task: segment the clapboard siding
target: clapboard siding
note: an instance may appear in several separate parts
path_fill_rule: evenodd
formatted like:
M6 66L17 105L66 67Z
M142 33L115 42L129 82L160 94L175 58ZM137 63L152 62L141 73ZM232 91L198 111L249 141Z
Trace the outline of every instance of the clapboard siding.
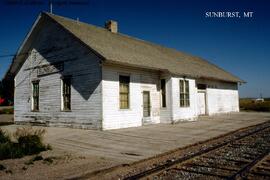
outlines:
M48 21L43 24L31 45L28 57L25 60L15 78L14 115L16 123L42 123L51 126L63 126L84 128L109 129L114 129L140 126L144 124L155 123L171 123L183 120L193 120L197 118L199 113L198 106L198 90L195 83L203 83L207 85L206 92L206 114L212 115L217 113L238 112L239 108L237 83L227 83L218 81L186 78L189 82L190 92L190 107L180 107L179 88L179 81L182 77L173 75L168 72L163 72L140 68L130 67L122 65L114 65L100 59L80 42L52 21ZM119 75L130 75L130 108L125 110L120 109L119 102ZM66 112L61 111L61 78L65 76L71 76L71 112ZM39 112L31 112L32 96L32 80L39 80L40 96ZM149 91L151 108L150 118L143 118L143 91ZM160 82L161 78L166 80L166 107L162 109L161 104ZM50 65L58 68L53 73L40 76L37 71L45 65Z
M239 99L237 83L229 83L214 81L207 81L208 86L207 91L207 101L208 115L211 115L219 113L238 112L239 112Z
M166 82L165 87L166 85L166 106L165 108L160 106L160 122L163 123L171 123L172 121L171 107L172 103L172 83L171 76L166 74L161 74L161 79L165 79Z
M169 87L172 87L172 110L171 108L172 114L172 121L191 120L196 120L199 114L198 103L198 91L196 83L206 84L207 87L205 91L206 95L205 103L206 105L206 114L211 115L220 113L239 112L239 97L237 87L237 83L232 83L210 80L203 80L199 79L197 80L185 78L189 81L190 93L190 107L180 107L179 92L179 80L184 78L178 77L172 77L171 79L172 85Z
M150 123L160 123L160 102L159 79L159 75L157 72L145 71L120 67L104 65L103 68L102 86L103 104L103 129L113 129L131 127L142 126L143 122L142 91L150 91L151 107L151 116ZM130 75L130 109L120 109L119 102L119 75Z
M179 83L180 79L184 79L180 77L173 77L171 78L172 84L172 108L172 119L175 123L175 121L184 120L195 120L193 119L197 117L197 93L195 85L195 80L186 78L186 81L187 79L189 83L190 97L190 106L188 107L180 107L180 94Z
M101 112L102 108L101 101L101 68L99 58L83 46L77 40L53 23L47 22L40 31L36 38L36 41L32 43L31 52L15 77L15 95L14 99L15 103L15 122L19 123L28 122L38 122L53 126L64 126L86 128L101 128ZM68 75L72 77L71 84L71 112L61 112L61 77L65 76ZM64 63L64 70L60 72L39 76L35 67L60 62ZM32 94L32 87L31 82L34 80L39 80L40 92L40 112L31 112Z

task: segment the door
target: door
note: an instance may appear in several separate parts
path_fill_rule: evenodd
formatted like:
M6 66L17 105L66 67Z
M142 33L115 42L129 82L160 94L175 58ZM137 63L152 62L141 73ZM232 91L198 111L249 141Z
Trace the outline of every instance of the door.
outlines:
M148 91L143 91L143 117L146 118L146 117L150 117L151 110L150 101L150 92Z
M206 113L206 107L205 96L205 92L198 92L198 107L199 115L205 115Z

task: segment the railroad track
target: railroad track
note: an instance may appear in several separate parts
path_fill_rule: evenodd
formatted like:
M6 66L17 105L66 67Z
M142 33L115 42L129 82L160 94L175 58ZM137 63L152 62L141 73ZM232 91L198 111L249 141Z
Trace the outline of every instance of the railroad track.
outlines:
M270 126L270 122L266 122L244 131L239 132L234 135L227 138L226 137L219 141L209 145L201 146L197 151L189 153L178 158L169 159L164 163L158 164L149 169L131 174L126 175L122 178L127 180L134 179L270 179Z
M270 179L270 154L267 155L267 156L260 161L254 166L250 169L247 175L246 174L247 179L263 179L261 178L265 177L265 179Z

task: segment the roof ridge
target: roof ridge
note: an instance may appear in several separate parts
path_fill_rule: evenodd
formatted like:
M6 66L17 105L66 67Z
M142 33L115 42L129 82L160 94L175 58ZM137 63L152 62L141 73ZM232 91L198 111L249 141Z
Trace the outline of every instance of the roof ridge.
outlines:
M174 72L178 71L182 73L190 73L195 75L193 76L204 77L210 77L215 78L221 80L244 82L244 81L228 72L222 68L201 57L192 55L188 53L180 51L174 48L171 48L158 44L125 34L119 33L113 33L109 31L105 28L80 21L70 18L45 12L42 12L46 15L59 24L60 26L68 31L89 47L108 60L117 61L125 63L131 62L136 64L141 63L145 63L149 65L150 62L140 61L140 58L153 61L153 63L159 63L162 64L167 60L169 60L167 67L171 69L173 73ZM189 65L193 68L199 68L196 73L195 70L191 70L192 72L187 71L182 68L188 68ZM78 30L75 24L81 25L82 31ZM176 62L182 62L181 67ZM217 73L219 76L215 77ZM152 63L151 67L154 65ZM152 51L154 52L147 52Z
M48 13L50 12L42 12L49 16L56 16L60 18L67 19L65 20L71 21L75 23L78 23L86 25L91 27L96 28L105 32L111 33L111 35L124 37L133 40L140 41L147 44L157 46L161 48L172 50L178 53L184 54L185 55L194 57L202 59L201 57L192 55L190 54L171 47L166 47L166 46L155 43L136 37L119 32L117 33L113 33L107 30L106 28L99 26L87 23L82 21L78 21L74 19L67 17L59 15Z

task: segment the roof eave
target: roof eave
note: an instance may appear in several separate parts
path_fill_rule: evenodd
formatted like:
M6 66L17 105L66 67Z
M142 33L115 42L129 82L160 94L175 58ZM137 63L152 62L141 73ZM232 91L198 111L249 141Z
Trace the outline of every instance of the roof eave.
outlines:
M106 58L101 54L97 51L88 45L75 35L65 27L57 21L49 16L49 14L45 12L42 13L42 14L49 18L58 25L62 28L69 34L77 40L84 46L90 50L94 54L103 61L105 61Z
M41 18L42 14L43 13L40 13L35 21L28 32L20 46L17 51L15 56L14 56L10 65L3 78L4 79L6 79L10 77L11 76L16 76L16 75L20 68L21 64L20 59L25 59L23 58L27 55L26 52L23 52L24 47L30 36L36 27Z
M170 72L168 69L161 69L155 68L144 66L140 66L132 64L118 62L114 60L109 59L105 59L102 64L107 65L119 65L133 68L137 68L151 70L158 71L166 73L170 73L173 76L180 76L188 78L197 79L202 79L213 80L225 82L241 83L245 83L247 82L240 80L242 79L236 80L228 80L222 79L211 77L206 77L191 75L190 74L176 73L178 74Z

